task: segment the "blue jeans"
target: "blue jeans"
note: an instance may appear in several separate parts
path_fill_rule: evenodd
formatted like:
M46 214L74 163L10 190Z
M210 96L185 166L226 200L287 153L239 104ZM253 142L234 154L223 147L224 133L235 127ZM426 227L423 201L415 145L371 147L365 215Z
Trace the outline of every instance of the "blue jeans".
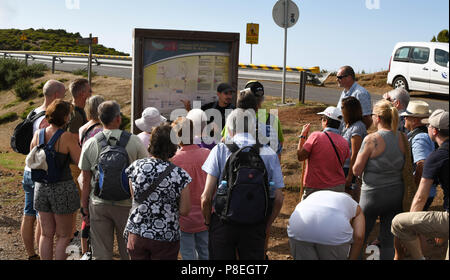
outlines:
M31 172L29 171L24 171L24 173L22 183L22 184L25 194L24 216L37 216L37 212L34 208L34 183L31 179Z
M189 233L181 231L180 244L180 252L183 260L209 260L208 245L208 240L209 238L208 231L204 231L196 233Z

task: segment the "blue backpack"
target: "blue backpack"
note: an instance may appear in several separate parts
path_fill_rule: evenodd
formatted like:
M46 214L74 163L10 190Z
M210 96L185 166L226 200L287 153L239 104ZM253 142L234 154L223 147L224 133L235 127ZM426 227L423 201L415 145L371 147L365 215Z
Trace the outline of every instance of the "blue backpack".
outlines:
M60 167L57 166L56 159L56 152L54 146L56 142L64 132L64 130L58 129L46 145L45 142L45 127L39 131L39 142L38 149L43 149L45 153L46 157L46 161L48 166L48 170L47 171L40 169L31 169L31 177L32 181L37 182L48 184L58 182L61 176L61 172Z
M95 167L94 180L95 184L94 191L94 195L95 195L102 199L113 201L119 201L131 198L129 187L129 180L124 170L129 166L129 159L128 154L125 148L131 136L131 134L123 130L119 140L117 140L115 145L110 144L110 139L116 139L112 136L107 140L103 132L98 133L94 137L101 147L98 163Z

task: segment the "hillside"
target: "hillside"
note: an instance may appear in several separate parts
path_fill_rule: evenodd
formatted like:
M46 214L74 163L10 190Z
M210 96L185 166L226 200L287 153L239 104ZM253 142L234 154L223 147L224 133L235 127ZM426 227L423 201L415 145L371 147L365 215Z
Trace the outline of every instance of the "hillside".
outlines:
M76 44L76 40L83 37L78 33L69 33L62 29L54 30L36 29L31 28L26 30L12 29L0 29L0 50L10 50L41 51L71 52L82 53L89 53L88 46L81 46ZM93 46L93 54L116 55L129 55L129 54L118 51L112 48L108 48L100 44ZM21 41L20 39L23 33L26 37L26 41Z

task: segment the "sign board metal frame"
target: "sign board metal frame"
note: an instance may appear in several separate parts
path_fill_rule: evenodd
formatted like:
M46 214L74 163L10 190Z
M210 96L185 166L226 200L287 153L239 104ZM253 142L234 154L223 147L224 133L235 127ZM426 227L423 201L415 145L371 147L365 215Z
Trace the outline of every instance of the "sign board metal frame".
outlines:
M133 53L132 82L131 119L131 127L132 133L136 134L140 131L135 125L134 120L140 118L144 107L144 71L146 66L148 67L149 48L148 44L151 40L151 48L156 49L160 46L165 50L168 49L160 61L169 61L167 60L183 57L189 57L188 53L180 51L179 45L197 45L193 48L199 46L201 50L203 45L208 49L208 45L219 45L226 48L226 52L228 57L228 81L236 90L238 85L239 46L240 34L238 33L210 32L200 31L171 30L156 29L133 29ZM178 109L184 109L181 100L179 103ZM236 92L233 95L233 103L236 104ZM210 92L216 97L216 88ZM152 56L158 56L157 52L153 50ZM168 120L170 116L161 112ZM173 51L173 56L170 55L170 51ZM152 62L154 65L158 62ZM188 72L193 69L187 69ZM195 53L190 56L194 57Z

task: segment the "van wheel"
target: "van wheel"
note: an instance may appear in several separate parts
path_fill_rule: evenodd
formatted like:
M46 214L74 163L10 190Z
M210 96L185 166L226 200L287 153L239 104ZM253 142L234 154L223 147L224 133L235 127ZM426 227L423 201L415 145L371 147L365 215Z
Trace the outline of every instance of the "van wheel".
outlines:
M404 89L408 90L408 85L406 79L402 77L398 77L394 79L393 86L395 88L406 88Z

